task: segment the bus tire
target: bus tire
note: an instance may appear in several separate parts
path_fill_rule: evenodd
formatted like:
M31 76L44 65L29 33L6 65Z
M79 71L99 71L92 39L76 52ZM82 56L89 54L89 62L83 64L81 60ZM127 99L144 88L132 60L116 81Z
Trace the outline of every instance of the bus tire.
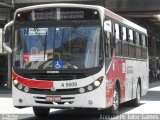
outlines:
M136 98L132 100L131 101L131 105L134 107L138 107L140 104L141 94L141 90L139 82L137 85L136 94Z
M115 89L114 90L112 102L113 104L109 110L109 114L112 115L117 115L119 112L120 98L119 89L117 85L115 85Z
M47 117L49 114L50 108L38 107L33 107L33 111L36 116L39 117Z

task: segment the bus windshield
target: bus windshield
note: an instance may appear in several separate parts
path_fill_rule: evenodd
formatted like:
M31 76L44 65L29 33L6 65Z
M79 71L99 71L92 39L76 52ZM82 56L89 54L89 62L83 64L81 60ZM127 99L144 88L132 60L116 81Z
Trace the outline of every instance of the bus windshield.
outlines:
M14 58L14 67L20 68L23 69L43 69L58 70L79 69L85 69L94 68L100 66L101 60L102 59L100 53L100 27L96 26L81 26L79 27L32 27L28 28L22 27L15 30L15 37Z

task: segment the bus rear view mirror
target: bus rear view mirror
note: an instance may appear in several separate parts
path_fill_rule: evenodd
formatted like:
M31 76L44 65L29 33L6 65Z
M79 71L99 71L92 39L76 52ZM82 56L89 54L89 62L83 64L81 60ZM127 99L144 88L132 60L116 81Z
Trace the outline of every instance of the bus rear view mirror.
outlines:
M10 53L12 53L12 50L10 46L11 38L12 38L11 35L12 31L11 33L11 26L15 23L12 21L8 23L7 23L4 28L4 38L3 47Z

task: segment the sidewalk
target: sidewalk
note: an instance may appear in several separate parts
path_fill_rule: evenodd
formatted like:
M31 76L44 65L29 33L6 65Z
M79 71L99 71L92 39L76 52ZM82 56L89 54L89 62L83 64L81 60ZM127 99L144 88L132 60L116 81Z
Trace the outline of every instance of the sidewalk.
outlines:
M160 80L156 80L156 81L149 84L149 88L151 88L155 87L160 86Z

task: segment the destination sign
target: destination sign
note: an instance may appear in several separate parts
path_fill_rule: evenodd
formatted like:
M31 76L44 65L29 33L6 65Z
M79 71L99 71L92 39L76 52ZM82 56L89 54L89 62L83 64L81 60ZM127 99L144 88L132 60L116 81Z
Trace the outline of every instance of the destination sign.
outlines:
M52 21L69 20L99 20L100 16L98 11L97 10L82 8L49 8L47 9L36 9L28 11L22 11L18 13L17 13L16 17L16 21L22 22L25 21Z

